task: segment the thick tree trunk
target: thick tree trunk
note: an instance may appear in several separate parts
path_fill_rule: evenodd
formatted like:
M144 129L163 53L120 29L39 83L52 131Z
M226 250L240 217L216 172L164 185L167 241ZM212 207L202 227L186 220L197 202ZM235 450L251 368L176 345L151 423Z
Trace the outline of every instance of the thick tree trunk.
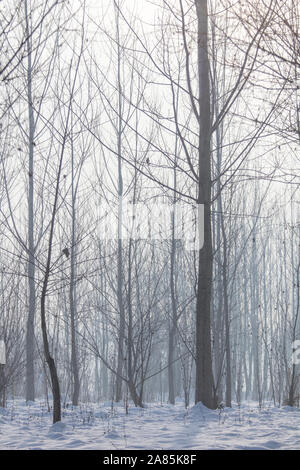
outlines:
M212 363L211 340L211 320L210 316L211 300L212 266L212 245L211 222L211 172L210 153L211 131L210 90L209 76L208 41L208 15L207 0L195 0L198 24L198 68L199 90L199 128L198 169L199 173L198 196L198 203L204 204L204 245L199 253L198 276L196 311L196 379L195 402L201 401L208 408L216 408Z

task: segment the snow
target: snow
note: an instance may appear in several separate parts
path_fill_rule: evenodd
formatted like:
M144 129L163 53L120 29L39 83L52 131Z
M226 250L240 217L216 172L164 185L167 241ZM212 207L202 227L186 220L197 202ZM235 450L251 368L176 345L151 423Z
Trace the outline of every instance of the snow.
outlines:
M148 404L143 410L130 405L127 416L124 405L115 403L83 404L77 407L69 406L63 409L62 422L52 424L52 417L44 401L27 404L22 400L8 401L7 409L0 408L0 449L124 449L188 449L192 450L201 449L300 449L300 412L299 408L283 407L279 408L268 404L261 408L254 402L247 402L240 406L234 405L232 409L210 410L200 403L185 410L182 402L178 401L175 406L167 404Z

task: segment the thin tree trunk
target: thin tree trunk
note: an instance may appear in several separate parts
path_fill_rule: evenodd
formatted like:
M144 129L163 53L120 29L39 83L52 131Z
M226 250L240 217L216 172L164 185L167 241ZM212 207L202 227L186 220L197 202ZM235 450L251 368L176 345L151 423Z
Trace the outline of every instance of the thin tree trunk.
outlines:
M123 298L123 260L122 237L122 230L123 190L122 165L122 98L121 75L121 57L119 27L119 11L115 3L116 19L118 62L118 132L117 130L118 148L118 253L117 260L118 264L117 271L117 296L119 316L119 326L118 349L117 367L116 388L116 402L120 401L122 397L122 376L124 361L124 354L125 324L125 316Z
M176 296L175 274L176 270L176 250L175 227L176 194L177 182L176 175L177 153L177 140L176 138L175 149L175 157L173 173L174 183L174 189L173 204L174 209L171 216L172 238L171 250L170 277L171 310L171 318L169 322L168 354L168 363L169 361L168 373L169 395L168 400L170 404L175 404L175 397L174 374L175 367L174 360L174 353L175 337L177 330L177 319ZM177 99L176 108L178 105L178 97Z
M175 397L174 376L174 342L176 330L172 325L171 327L169 327L168 349L168 359L169 363L168 372L168 377L169 391L168 402L173 405L175 404ZM171 319L172 323L174 322Z
M46 313L45 306L47 290L50 268L50 262L46 269L43 286L41 298L41 324L43 340L45 358L49 368L51 380L53 399L53 423L61 420L61 406L60 391L59 382L58 378L57 371L54 359L51 357L49 349L49 344L47 332L46 319Z
M73 379L73 387L72 404L77 407L78 403L80 389L80 383L78 366L77 351L76 319L77 315L76 300L75 275L75 256L76 258L75 249L75 239L74 235L75 229L75 213L74 206L75 202L73 200L72 219L72 242L70 260L71 265L70 286L69 296L70 302L71 329L71 363Z
M26 337L26 401L34 401L35 397L34 357L34 351L35 337L34 332L35 310L36 299L35 284L35 258L34 235L34 212L33 208L34 200L34 130L35 126L34 121L32 97L32 60L31 41L29 33L29 25L27 0L24 1L25 10L26 29L27 41L27 88L29 127L29 140L28 144L29 154L29 158L28 175L29 179L28 188L28 262L27 267L29 295L27 324Z
M230 335L230 324L229 313L228 294L227 271L227 254L226 237L223 216L222 217L222 227L224 247L224 255L222 268L223 272L223 287L224 303L225 325L225 334L226 356L226 383L225 402L227 407L231 407L232 388L231 383L232 378L231 375L231 358Z
M69 293L71 324L71 363L73 379L73 387L72 404L77 407L78 403L80 390L80 383L78 362L77 353L77 334L76 336L77 310L75 276L76 247L75 237L76 223L76 196L78 185L74 186L74 180L75 176L74 171L74 160L73 139L72 141L72 189L72 231L70 255L70 288Z

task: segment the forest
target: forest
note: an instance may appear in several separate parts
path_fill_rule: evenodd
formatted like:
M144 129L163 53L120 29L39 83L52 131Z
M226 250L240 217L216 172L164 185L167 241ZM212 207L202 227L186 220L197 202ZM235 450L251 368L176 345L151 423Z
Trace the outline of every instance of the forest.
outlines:
M160 435L175 427L179 415L193 427L197 421L206 420L213 437L231 422L250 423L249 413L265 426L262 413L267 413L274 429L291 420L299 426L300 379L300 225L299 221L300 147L300 1L295 0L1 0L0 5L0 426L0 448L19 448L14 436L3 441L7 427L29 426L33 436L41 420L55 433L63 433L64 426L102 425L104 434L120 448L133 446L139 432L134 422L169 420ZM141 446L190 448L188 440L159 443L144 435ZM267 449L286 445L274 436L267 441ZM36 435L23 445L39 448ZM123 430L127 417L133 441ZM205 443L206 449L215 447L213 438ZM78 438L72 447L83 448ZM299 446L299 435L291 445Z

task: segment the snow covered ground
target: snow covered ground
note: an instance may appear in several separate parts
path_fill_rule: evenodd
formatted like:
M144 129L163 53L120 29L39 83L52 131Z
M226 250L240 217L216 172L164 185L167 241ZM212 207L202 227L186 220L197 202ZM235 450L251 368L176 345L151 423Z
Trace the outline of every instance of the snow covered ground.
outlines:
M186 411L182 403L178 402L175 406L164 404L148 404L145 409L138 409L133 406L129 406L129 414L125 415L125 406L107 403L100 405L84 404L75 408L69 407L63 410L63 421L54 425L51 424L52 417L43 401L28 405L22 400L9 401L6 409L0 408L0 449L149 449L192 449L300 449L300 409L295 408L267 406L260 410L256 403L245 403L239 408L212 411L199 404Z

